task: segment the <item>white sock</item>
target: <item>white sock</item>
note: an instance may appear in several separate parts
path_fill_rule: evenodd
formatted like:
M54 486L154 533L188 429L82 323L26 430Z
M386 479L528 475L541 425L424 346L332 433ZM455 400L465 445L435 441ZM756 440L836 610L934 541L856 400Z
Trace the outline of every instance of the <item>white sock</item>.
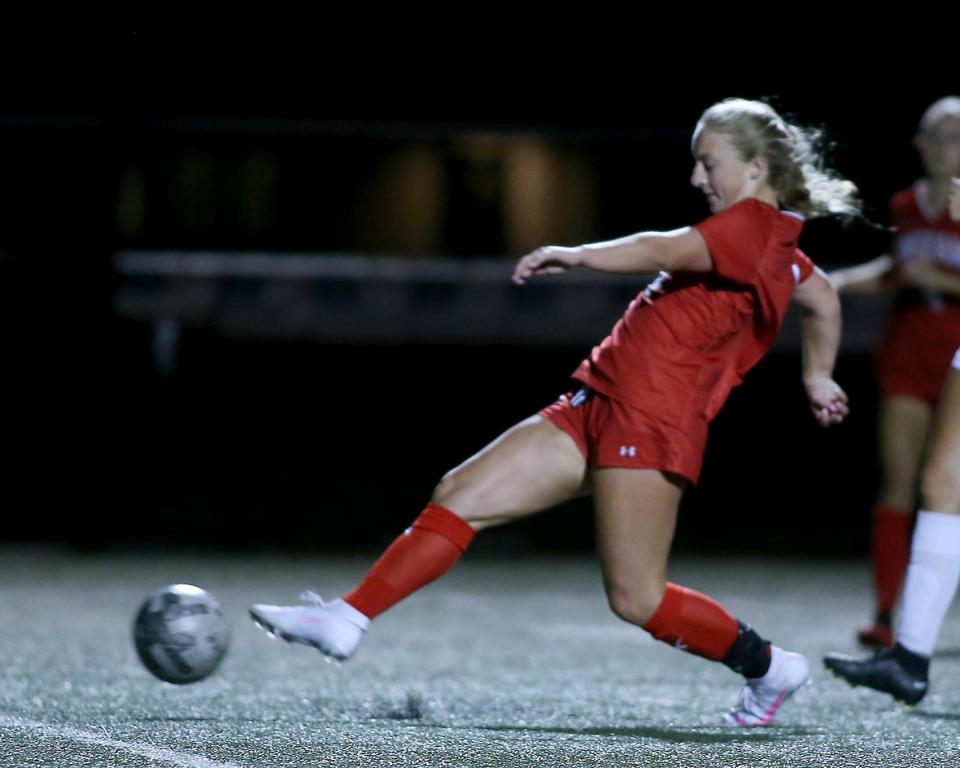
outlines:
M911 547L911 555L902 596L902 606L896 641L909 650L927 657L931 657L945 616L956 593L960 576L960 515L921 510L918 514Z
M370 622L369 618L354 607L340 598L338 598L325 605L332 613L345 619L362 630L366 630Z

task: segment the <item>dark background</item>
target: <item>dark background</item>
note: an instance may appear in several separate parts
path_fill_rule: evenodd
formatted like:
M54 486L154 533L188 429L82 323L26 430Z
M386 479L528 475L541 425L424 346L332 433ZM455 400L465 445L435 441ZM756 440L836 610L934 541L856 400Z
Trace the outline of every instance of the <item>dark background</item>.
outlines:
M476 175L501 173L495 163L465 159L458 149L462 136L539 137L593 169L595 214L584 239L603 239L646 228L665 229L698 221L707 211L690 183L689 134L703 108L726 96L762 97L806 124L825 127L833 143L829 161L861 187L868 218L885 223L885 201L920 173L910 140L923 108L959 87L939 70L908 87L892 87L892 71L828 78L692 77L664 68L654 84L602 59L589 69L512 63L462 71L448 61L404 67L382 58L372 73L339 57L279 59L247 46L194 59L191 44L129 33L94 51L33 58L28 78L10 64L0 119L3 350L6 411L2 539L54 539L85 547L125 545L327 548L380 546L415 517L440 474L564 390L566 377L588 350L581 345L545 350L521 346L345 344L225 337L206 327L185 330L175 373L158 374L150 354L150 328L115 313L114 251L137 248L380 253L350 216L367 180L398 150L427 146L444 159L446 221L434 251L405 254L416 258L498 256L513 260L503 228L502 200L476 191ZM847 425L821 433L806 412L795 353L773 353L750 376L714 424L701 485L686 498L678 536L679 547L835 554L866 551L866 520L877 482L873 421L876 401L868 353L843 355L836 375L850 393L854 411ZM592 545L588 505L576 504L487 537L499 552L531 546L580 550ZM811 222L802 245L822 265L851 264L878 254L886 238L865 223ZM256 225L244 213L236 169L252 157L270 164L275 182L271 216ZM140 175L143 217L131 229L118 211L132 168ZM186 156L202 158L204 193L191 205L191 177L175 170Z

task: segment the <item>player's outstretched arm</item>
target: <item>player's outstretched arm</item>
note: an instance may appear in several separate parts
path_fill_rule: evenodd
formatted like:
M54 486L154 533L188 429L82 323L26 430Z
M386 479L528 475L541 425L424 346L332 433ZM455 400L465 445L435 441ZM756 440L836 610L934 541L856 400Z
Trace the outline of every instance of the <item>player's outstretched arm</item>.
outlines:
M713 261L703 237L693 227L666 232L643 232L614 240L572 247L545 246L521 258L517 264L512 278L515 283L522 284L534 276L562 273L573 267L583 266L600 271L618 273L649 274L661 271L709 271L713 269Z
M827 276L820 269L815 269L811 276L797 287L793 297L801 309L801 324L803 367L803 381L814 417L824 427L843 421L849 411L846 394L833 379L833 371L839 347L841 330L841 313L838 295Z

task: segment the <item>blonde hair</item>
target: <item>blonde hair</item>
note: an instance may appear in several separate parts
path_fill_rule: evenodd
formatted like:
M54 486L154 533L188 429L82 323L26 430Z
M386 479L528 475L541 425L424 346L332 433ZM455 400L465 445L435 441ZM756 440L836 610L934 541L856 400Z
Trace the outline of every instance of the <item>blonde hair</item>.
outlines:
M763 102L732 98L713 105L702 114L694 133L694 142L703 130L724 134L735 147L744 161L763 156L768 162L768 181L781 203L809 217L828 215L855 217L862 213L856 185L825 168L821 149L822 133L814 129L800 127L786 121L769 105Z
M929 131L942 120L948 117L960 118L960 97L954 96L950 96L939 99L928 107L923 114L919 122L917 134L922 135Z

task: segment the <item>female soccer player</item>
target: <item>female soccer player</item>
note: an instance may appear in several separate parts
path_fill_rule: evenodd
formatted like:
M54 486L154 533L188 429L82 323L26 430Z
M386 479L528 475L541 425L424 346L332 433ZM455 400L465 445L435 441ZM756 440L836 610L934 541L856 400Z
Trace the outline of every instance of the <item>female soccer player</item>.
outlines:
M937 412L929 454L922 476L921 492L923 507L918 514L912 542L910 561L903 592L901 617L894 646L872 657L857 659L837 654L828 655L824 660L828 668L854 685L863 685L891 694L895 699L914 705L925 696L928 686L929 663L945 616L960 583L960 348L955 353ZM960 222L960 179L954 179L949 201L950 217Z
M666 581L666 567L682 491L699 476L708 426L732 390L771 345L793 295L803 311L803 380L814 417L824 426L840 422L847 413L846 396L832 378L840 331L839 301L832 285L797 247L803 217L779 207L781 203L809 215L856 212L854 185L823 173L809 134L784 120L765 103L729 99L706 110L693 132L693 185L702 191L713 214L697 225L667 232L647 232L575 248L546 246L521 258L512 277L518 285L542 275L583 267L610 272L659 275L629 306L622 320L573 374L576 390L511 429L442 478L424 512L388 548L355 589L328 604L311 594L312 606L251 606L253 620L284 639L314 645L326 654L344 660L355 651L370 620L452 567L478 531L538 512L586 492L593 493L603 579L610 606L618 616L677 648L727 665L747 679L729 721L739 725L770 724L778 708L808 677L807 659L774 646L708 596Z
M873 565L875 608L873 622L860 629L857 636L864 645L882 647L892 644L891 616L909 559L910 521L915 507L917 480L931 420L954 351L960 344L960 223L949 220L947 202L952 176L960 175L960 97L947 97L932 104L921 118L915 140L925 171L925 177L890 199L891 216L897 230L893 256L882 256L869 263L832 273L830 278L839 291L872 291L893 284L897 290L895 307L886 333L877 353L877 371L881 392L879 432L882 483L872 518L871 550Z

